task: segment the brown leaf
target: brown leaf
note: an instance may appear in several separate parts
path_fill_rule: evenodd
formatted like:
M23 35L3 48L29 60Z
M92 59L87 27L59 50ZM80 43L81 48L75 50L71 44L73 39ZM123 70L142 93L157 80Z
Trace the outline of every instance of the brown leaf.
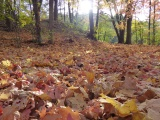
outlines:
M149 100L155 97L156 96L155 92L151 90L147 90L144 94L137 96L137 100L142 103L143 102L147 99Z
M18 89L22 89L22 81L17 81L15 84L15 85Z

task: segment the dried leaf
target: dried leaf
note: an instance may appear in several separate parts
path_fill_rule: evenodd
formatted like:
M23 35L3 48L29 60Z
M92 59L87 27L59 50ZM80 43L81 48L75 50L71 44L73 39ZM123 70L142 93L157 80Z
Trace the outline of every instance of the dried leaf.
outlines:
M147 120L144 118L146 118L144 113L140 112L136 112L138 113L133 113L132 118L132 120Z
M3 60L2 63L3 66L6 67L10 67L11 66L11 62L8 60Z
M85 72L85 73L88 83L93 83L93 82L95 78L95 73L93 72Z
M3 111L2 107L0 105L0 117L2 115Z
M75 110L76 110L80 111L84 109L87 104L86 103L84 100L84 98L83 94L75 93L74 92L74 97L67 98L66 100L69 106L73 108Z
M8 100L10 95L9 93L0 93L0 100Z
M40 116L40 119L43 119L45 117L46 113L46 108L47 107L43 106L39 109L41 110L36 110L36 113L37 111Z
M58 118L57 120L71 120L67 118L72 118L74 120L80 120L80 117L78 112L74 112L71 108L67 107L65 108L60 108L58 111L58 113L63 117L60 119Z
M38 95L42 100L46 100L51 101L52 99L48 94L44 93L39 95Z
M106 103L109 103L113 105L117 111L118 113L117 114L122 117L124 117L130 115L130 113L133 113L138 112L137 106L135 100L134 99L128 100L125 102L123 103L125 104L122 104L114 99L106 96L103 94L101 94L102 98L104 98L106 101Z

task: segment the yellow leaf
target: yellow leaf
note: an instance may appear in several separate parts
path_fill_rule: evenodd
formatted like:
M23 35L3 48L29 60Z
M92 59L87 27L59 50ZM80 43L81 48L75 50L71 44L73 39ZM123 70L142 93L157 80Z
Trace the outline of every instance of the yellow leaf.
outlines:
M28 62L26 63L30 63L31 61L31 59L29 58L25 60Z
M8 82L7 80L0 80L0 85L4 85L9 83Z
M86 72L85 74L87 78L87 80L89 83L93 83L95 77L95 73L91 72Z
M69 59L71 60L68 60L64 63L67 65L74 65L74 63L73 59Z
M8 67L11 66L11 62L8 60L3 60L2 63L4 67Z
M115 120L111 117L106 120Z
M130 99L132 100L128 100L123 104L121 106L118 110L121 117L123 117L127 116L131 113L139 112L138 111L137 106L135 102L135 99Z
M41 99L51 101L52 99L50 96L44 93L45 94L38 95Z
M99 95L103 96L101 97L105 99L107 103L111 103L116 109L120 107L121 107L121 103L112 98L111 98L107 96L102 93L102 94Z
M0 100L7 100L9 98L9 94L1 93L0 94Z
M107 96L102 93L101 95L102 97L103 98L107 101L105 102L112 104L115 108L117 110L117 114L122 117L124 117L130 115L130 113L134 113L138 112L137 106L135 102L135 99L128 100L125 102L123 103L125 104L123 104L119 102L114 99Z
M86 51L87 55L89 53L92 53L92 50L90 50Z
M149 78L148 77L147 82L152 82L150 83L154 84L156 83L156 79Z

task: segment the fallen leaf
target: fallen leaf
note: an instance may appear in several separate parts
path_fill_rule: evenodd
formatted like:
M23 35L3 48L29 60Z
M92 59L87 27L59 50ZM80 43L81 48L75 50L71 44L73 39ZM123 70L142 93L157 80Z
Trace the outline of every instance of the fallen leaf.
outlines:
M38 95L42 100L46 100L51 101L52 99L48 94L44 93L39 95Z
M11 66L11 62L8 60L3 60L2 63L3 66L6 67L10 67Z
M58 113L63 117L60 119L58 118L57 120L72 120L67 118L72 118L74 120L80 120L80 117L78 112L74 112L71 108L67 107L66 108L64 107L65 108L60 108L58 111Z
M85 72L85 73L88 83L93 83L93 82L95 78L95 73L93 72Z
M119 102L112 98L105 96L107 95L101 94L101 98L103 98L107 101L104 102L112 104L115 108L117 110L117 114L122 117L126 117L127 116L131 114L129 113L134 113L138 112L137 106L135 100L135 99L128 100L122 104L122 103Z
M0 105L0 115L2 115L3 111L2 107Z
M159 120L160 112L160 98L158 99L156 99L146 100L146 104L147 116L152 119L155 120Z
M133 113L132 118L132 120L147 120L144 118L146 118L144 113L140 112L136 112L138 113Z
M0 117L0 120L14 120L14 113L17 109L18 111L17 106L7 106L7 107L3 109L3 113Z
M84 109L87 104L86 103L84 100L84 98L83 94L76 93L75 92L73 97L71 97L67 98L66 101L70 107L71 107L75 110L80 111Z
M8 100L8 99L10 95L9 93L0 93L0 100Z
M147 99L148 100L149 100L155 97L156 96L155 92L149 89L143 94L138 96L137 95L137 100L142 103L143 102Z
M70 59L65 62L66 65L70 66L74 65L74 60L72 59Z
M46 114L46 108L47 107L43 106L42 107L41 106L39 110L36 110L36 113L37 111L40 117L40 119L44 118Z
M31 109L27 109L25 110L21 113L20 114L20 120L29 120L31 111Z

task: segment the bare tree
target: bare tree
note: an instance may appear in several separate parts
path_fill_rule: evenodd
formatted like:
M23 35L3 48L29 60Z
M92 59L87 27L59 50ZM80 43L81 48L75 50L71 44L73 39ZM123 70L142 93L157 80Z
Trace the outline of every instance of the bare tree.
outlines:
M35 19L36 33L36 39L38 43L38 44L42 44L41 31L40 18L40 10L42 2L42 0L32 0L33 6L33 8Z
M99 19L99 15L100 7L99 9L100 5L99 7L100 1L101 0L98 0L97 9L96 21L96 25L95 25L97 29L98 27Z
M155 44L155 40L156 30L156 6L157 2L158 1L154 0L153 5L153 33L152 44L154 45Z
M54 0L49 0L49 41L48 42L52 44L53 44L53 6Z
M68 7L69 17L70 23L73 23L73 19L72 16L73 18L71 11L71 3L72 2L68 1Z
M89 36L92 40L96 40L94 36L94 25L93 12L93 0L89 0L91 1L91 7L89 13L89 17L90 31Z
M57 21L58 19L58 0L53 0L55 1L54 8L54 20Z
M149 15L148 28L148 43L150 46L150 41L151 43L150 38L151 34L150 36L151 30L150 32L151 28L150 30L151 26L151 0L149 0Z

